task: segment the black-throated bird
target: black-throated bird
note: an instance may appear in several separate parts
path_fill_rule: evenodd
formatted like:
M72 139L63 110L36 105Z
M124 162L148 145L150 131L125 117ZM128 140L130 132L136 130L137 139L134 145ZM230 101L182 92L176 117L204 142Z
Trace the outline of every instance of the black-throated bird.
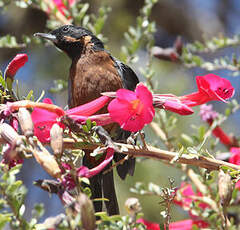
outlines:
M111 56L109 52L105 50L102 41L100 40L89 31L81 27L77 27L72 25L65 25L48 33L36 33L35 35L51 41L55 44L54 45L66 53L71 58L72 62L69 75L69 106L70 108L81 105L97 98L100 97L102 92L116 91L121 88L125 88L130 90L134 90L138 82L139 82L137 76L131 68ZM103 196L110 201L105 203L109 215L119 214L119 210L114 186L113 175L112 171L106 174L98 174L90 179L91 189L93 198L99 198ZM117 172L122 179L125 179L127 174L133 175L135 164L135 159L129 159L121 165L117 165ZM114 140L126 140L130 133L122 130L116 123L114 126L109 126L105 127L110 134L114 133ZM83 164L90 168L95 166L91 159L89 161L89 152L85 150L85 155L83 160ZM102 211L102 203L96 201L95 206L95 211ZM114 161L118 161L125 156L124 155L115 154Z

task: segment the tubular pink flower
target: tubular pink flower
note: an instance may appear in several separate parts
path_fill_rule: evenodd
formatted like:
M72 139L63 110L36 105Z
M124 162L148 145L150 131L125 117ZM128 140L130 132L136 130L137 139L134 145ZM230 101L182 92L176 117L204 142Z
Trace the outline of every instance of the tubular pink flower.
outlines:
M98 126L103 126L107 125L114 122L113 121L111 118L109 113L105 114L99 114L90 116L86 116L76 115L74 114L69 116L78 123L83 124L88 120L95 121Z
M196 79L197 84L198 88L198 92L197 92L187 95L179 97L179 98L182 102L183 103L189 106L195 106L203 104L209 101L214 100L226 102L227 99L231 98L234 94L234 89L230 82L226 79L225 79L213 74L208 74L204 76L197 76Z
M146 229L149 230L160 230L159 224L157 223L151 222L145 219L141 218L137 220L137 223L141 223L146 226Z
M184 104L179 100L177 96L173 95L166 95L154 94L153 97L153 106L157 108L168 110L175 113L182 115L189 115L195 112L188 106Z
M238 147L233 147L229 149L231 150L229 151L233 154L232 155L229 159L229 162L233 164L240 165L240 148Z
M198 229L207 228L209 226L208 223L207 223L202 220L197 220L187 219L185 220L179 221L170 223L169 228L169 230L192 230L194 226L198 227Z
M82 115L87 116L91 115L95 113L103 107L110 101L110 98L106 96L102 96L90 102L80 106L67 110L66 113L68 115Z
M144 126L146 124L150 123L153 119L155 112L153 105L153 97L151 93L148 88L141 83L137 85L135 92L125 89L119 89L116 94L117 97L110 102L108 106L108 110L110 114L111 119L115 122L119 123L122 129L134 132L141 130Z
M50 140L50 131L53 125L53 124L58 123L60 127L64 128L64 125L59 122L57 122L57 118L61 117L57 114L53 112L51 112L45 109L38 108L34 108L34 109L31 115L34 125L34 135L38 137L39 141L43 143L48 143ZM52 99L47 98L43 100L43 102L49 104L53 104L51 100Z
M13 59L8 65L5 71L5 78L9 78L13 79L16 74L16 73L21 67L25 65L25 64L28 60L28 58L27 54L17 54Z
M90 116L106 105L106 103L111 99L105 96L100 97L95 100L83 105L64 111L59 107L53 105L51 100L47 98L42 101L45 103L36 103L33 105L34 109L31 115L34 125L34 133L42 143L48 143L50 140L50 131L53 125L53 124L57 123L60 127L64 128L64 125L59 121L62 116L67 115L79 123L85 123L86 120L90 119L97 122L97 125L105 125L113 122L110 117L109 114L105 114ZM18 104L14 103L9 103L9 110L14 111L18 107L24 106L22 104Z
M80 167L77 171L77 175L81 177L85 177L90 178L98 174L112 161L114 153L114 149L113 148L109 148L108 147L106 156L105 158L100 164L93 168L89 169L87 167L83 166Z
M180 206L185 210L189 211L189 215L194 219L198 220L198 217L191 212L191 204L192 202L196 202L198 201L197 197L201 197L203 196L201 192L197 191L196 194L193 189L191 184L183 183L182 183L180 188L177 190L177 194L180 193L181 195L180 200L177 195L175 199L174 198L174 203ZM209 205L203 202L200 202L197 206L203 210L209 207Z

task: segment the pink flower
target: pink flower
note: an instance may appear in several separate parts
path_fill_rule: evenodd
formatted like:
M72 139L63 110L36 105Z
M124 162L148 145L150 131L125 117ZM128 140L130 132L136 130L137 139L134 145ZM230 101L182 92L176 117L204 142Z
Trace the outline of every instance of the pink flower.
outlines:
M240 165L240 148L238 147L232 147L231 146L230 151L232 154L233 155L229 158L229 162L233 164Z
M227 99L231 98L234 94L234 89L230 82L226 79L225 79L213 74L208 74L204 76L197 76L196 79L197 84L198 88L198 92L197 92L187 95L180 97L180 100L185 104L189 106L195 106L203 104L209 101L214 100L226 102Z
M229 158L229 162L233 164L240 165L240 147L232 147L231 146L230 151L232 154L233 155ZM240 180L238 180L235 185L235 188L239 190L240 190Z
M218 116L218 113L212 109L212 105L207 105L205 104L200 106L200 115L203 121L205 121L211 126L214 121ZM236 143L234 143L234 139L229 136L224 132L220 126L216 126L213 130L212 133L213 133L215 137L219 138L220 142L228 147L231 146L232 146Z
M81 166L77 171L77 175L81 177L85 177L90 178L98 174L112 161L114 153L114 149L112 148L107 148L107 151L105 159L98 165L96 167L89 169L84 166Z
M34 109L31 115L34 125L34 133L42 143L48 143L50 140L50 131L52 127L55 123L59 124L60 127L64 128L64 125L60 122L60 118L66 115L76 120L80 120L82 122L92 118L89 115L93 114L103 107L110 99L106 96L102 96L102 97L81 106L75 107L75 108L64 111L60 108L52 104L51 100L47 98L42 102L46 103L42 105L41 108L37 107L34 107ZM49 105L47 108L47 104L53 105L53 109ZM14 107L15 104L12 104L12 110ZM36 104L36 106L40 106L40 104ZM111 121L110 116L109 119Z
M111 119L116 122L120 124L121 128L129 131L134 132L141 130L144 126L146 124L150 123L153 119L155 112L153 105L153 97L151 93L148 88L141 83L137 85L135 92L125 89L119 89L116 94L117 97L110 102L108 106L108 110L110 114Z
M141 218L137 220L137 223L141 223L145 225L147 230L160 230L159 224L157 223L151 222L146 220L142 218Z
M170 230L192 230L194 226L196 226L200 229L209 227L208 226L208 223L205 222L201 220L197 220L188 219L180 221L179 221L171 223L170 222L169 229Z
M194 226L198 226L196 227L203 229L201 228L206 228L209 226L208 223L205 222L201 220L197 220L187 219L185 220L179 221L170 223L169 226L169 230L192 230ZM157 223L151 222L146 220L142 218L141 218L137 220L137 223L141 223L145 225L147 230L160 230L159 224Z
M177 191L177 193L180 193L180 197L176 196L174 203L181 206L184 210L188 210L190 215L192 218L196 218L196 216L192 214L190 209L192 201L193 202L198 201L197 197L202 197L202 193L198 191L197 193L194 192L192 187L190 184L182 183L180 188ZM209 205L205 203L201 202L198 206L200 208L204 210L205 208L209 207Z
M157 108L163 109L176 113L180 115L189 115L195 112L188 106L181 102L177 96L173 95L168 95L154 94L153 97L153 106Z
M90 169L84 166L79 167L76 171L76 175L79 177L83 177L90 178L98 174L112 161L114 153L114 149L109 147L108 149L107 147L107 151L105 159L98 165L95 167ZM69 190L75 189L76 185L75 181L70 172L72 169L72 168L69 164L63 163L62 164L62 165L64 169L62 173L66 173L65 174L63 177L61 182L64 187Z
M5 71L5 78L9 78L13 79L16 74L16 73L21 67L25 65L25 64L28 60L28 58L27 54L17 54L13 59L8 65Z
M212 105L210 105L204 104L200 106L200 116L203 121L208 122L210 121L211 122L218 117L219 114L217 112L213 110Z
M53 1L55 4L58 10L64 15L65 15L64 11L66 8L66 6L63 2L63 0L53 0ZM76 0L68 0L68 3L71 7L75 2Z
M34 108L34 109L31 115L34 125L34 135L38 137L39 141L43 143L46 143L50 141L50 131L52 127L55 123L59 124L60 127L64 128L64 125L57 121L57 118L61 118L59 117L61 116L53 112L51 112L45 109L38 108ZM43 103L52 104L53 104L51 100L52 99L47 98L43 100Z

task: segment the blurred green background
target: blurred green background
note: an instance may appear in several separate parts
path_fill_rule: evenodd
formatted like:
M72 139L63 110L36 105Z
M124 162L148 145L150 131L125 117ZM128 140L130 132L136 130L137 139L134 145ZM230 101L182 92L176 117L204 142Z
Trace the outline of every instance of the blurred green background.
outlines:
M160 0L153 9L151 20L156 21L157 31L154 36L156 45L163 47L168 47L172 45L178 35L182 36L184 43L196 40L202 41L203 37L208 38L222 34L229 36L240 32L240 2L236 0L211 0ZM45 89L45 97L50 97L58 105L65 107L67 103L67 91L56 94L47 91L53 86L53 80L60 79L67 79L70 62L69 58L51 45L44 46L40 45L30 45L23 49L14 49L2 48L0 54L1 71L5 68L8 63L17 53L24 52L29 55L29 61L18 73L16 77L19 81L20 92L24 95L32 88L36 99ZM104 1L93 0L87 1L90 5L89 13L96 13L101 5L104 4L112 8L102 33L107 37L106 47L115 57L119 58L121 46L126 42L123 35L128 29L129 25L135 25L139 10L143 4L142 0L131 1L127 0ZM116 175L116 188L122 214L126 212L123 205L127 197L137 196L129 192L129 188L134 186L135 182L141 181L146 183L152 182L164 187L169 186L168 177L175 178L175 186L179 186L181 182L181 171L173 167L168 166L161 162L150 160L142 160L137 165L134 177L129 177L123 182ZM189 93L196 89L194 76L206 74L206 71L197 68L189 70L178 64L154 59L153 66L156 73L153 79L156 93L172 93L178 95ZM47 15L38 9L30 8L25 9L16 7L12 2L6 10L0 9L0 36L8 34L15 35L20 41L22 33L31 36L36 32L46 32ZM27 208L26 215L28 215L35 202L44 202L46 211L45 216L55 215L63 211L59 200L55 195L51 196L33 185L33 180L42 179L48 177L34 160L25 160L21 175L29 191L26 201ZM142 205L147 220L162 222L160 201L158 197L138 196ZM200 121L197 108L196 114L186 117L178 117L177 128L172 131L172 135L178 138L183 131L190 135L197 131L192 128L192 123L199 127ZM144 65L148 54L143 47L139 52L139 61L131 66L138 74L140 79L143 79L139 71L139 67ZM224 124L226 131L239 134L237 114L232 119ZM146 137L149 142L164 148L161 142L150 129L146 128ZM239 82L238 78L232 78L227 71L215 71L214 73L230 79L237 89L236 98L238 99L239 95L238 88ZM209 60L220 54L231 55L233 51L239 54L239 47L225 49L213 54L208 55ZM172 221L179 220L188 216L180 209L173 207L172 212ZM217 102L214 106L220 112L224 110L225 106Z

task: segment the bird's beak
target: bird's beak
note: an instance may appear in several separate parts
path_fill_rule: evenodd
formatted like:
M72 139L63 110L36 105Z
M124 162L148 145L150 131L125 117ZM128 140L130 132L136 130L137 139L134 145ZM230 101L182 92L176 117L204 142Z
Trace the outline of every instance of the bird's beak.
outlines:
M55 43L57 43L57 37L55 35L44 33L35 33L34 36L40 37L51 41Z

